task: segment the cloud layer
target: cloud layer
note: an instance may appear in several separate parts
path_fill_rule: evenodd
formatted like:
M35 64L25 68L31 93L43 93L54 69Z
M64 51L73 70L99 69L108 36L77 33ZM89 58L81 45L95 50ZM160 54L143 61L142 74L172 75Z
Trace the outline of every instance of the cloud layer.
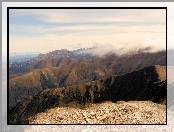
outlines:
M117 48L116 44L124 47L128 45L134 45L131 47L138 47L142 45L148 46L152 45L165 48L166 42L166 22L165 10L143 9L132 9L134 10L126 9L75 9L67 10L63 9L49 10L35 10L31 9L29 10L23 9L17 10L10 9L10 53L17 52L38 52L43 53L59 49L67 49L71 50L79 48L85 48L90 47L94 45L94 43L105 44L110 44L115 45L114 48Z

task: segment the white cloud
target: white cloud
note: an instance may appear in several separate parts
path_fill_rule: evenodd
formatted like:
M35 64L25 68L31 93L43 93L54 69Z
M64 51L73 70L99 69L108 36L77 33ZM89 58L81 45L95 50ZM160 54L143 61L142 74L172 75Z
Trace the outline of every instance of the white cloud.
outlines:
M54 50L58 49L62 49L65 48L71 50L78 44L81 44L81 47L89 47L93 45L93 43L105 44L105 43L109 44L118 45L118 44L123 46L121 47L125 47L127 44L131 43L131 45L135 45L140 47L142 45L148 45L146 46L153 45L157 45L157 46L165 48L165 33L161 33L157 34L153 32L148 33L146 32L136 33L138 32L133 32L129 29L129 33L108 34L107 33L103 34L99 34L91 35L87 33L83 34L81 33L75 34L75 33L70 35L68 34L62 35L52 34L48 34L43 36L37 37L27 37L11 37L10 40L10 52L22 52L26 51L31 52L37 52L39 49L39 52L45 52ZM68 46L72 44L72 47Z
M156 43L160 42L159 46L160 45L162 44L164 40L163 39L164 37L162 32L163 28L159 28L157 27L156 33L153 33L153 26L150 27L151 29L148 33L147 28L143 28L139 27L138 34L137 36L135 33L128 35L124 35L123 30L122 28L122 33L119 35L104 35L100 37L96 35L90 36L89 33L95 30L99 27L88 27L88 29L92 29L90 31L83 34L84 38L80 37L82 33L80 35L80 31L83 31L82 27L77 27L73 26L71 27L67 27L63 29L59 29L61 31L65 30L70 30L70 31L75 29L79 31L75 33L70 37L70 36L66 34L64 35L52 34L51 30L56 32L56 30L58 30L58 27L52 30L50 27L50 29L42 27L37 27L36 31L34 26L32 32L38 32L42 33L49 32L51 33L43 36L28 38L30 37L21 37L23 38L15 37L16 38L11 37L11 45L15 45L20 43L17 42L22 42L23 44L27 44L28 42L28 48L23 47L28 50L32 50L31 46L33 46L33 50L36 50L33 45L44 43L44 48L48 47L47 50L53 50L49 48L50 43L52 45L58 42L59 42L59 46L54 48L59 48L64 47L67 45L73 45L74 48L76 46L71 43L77 44L81 44L83 46L88 46L88 47L93 44L90 43L96 42L104 44L105 43L115 44L117 39L117 43L120 43L124 41L131 42L131 41L135 42L132 37L136 37L139 41L140 39L145 41L141 43ZM172 37L174 32L173 31L174 27L172 26L173 20L171 19L174 15L172 14L173 10L173 3L158 3L154 2L156 3L150 3L150 5L147 3L118 3L114 5L115 4L104 3L103 2L104 6L113 6L126 7L126 6L130 7L139 6L139 7L146 6L144 7L150 6L154 7L159 6L165 7L166 5L168 8L168 23L169 21L171 23L167 25L170 26L168 34L168 47L173 47L173 42ZM21 4L21 3L9 3L8 6L20 6L18 5L25 6L57 6L71 6L69 7L76 6L82 6L82 3L49 3L42 3L38 2L40 3L29 3L26 5L26 3ZM143 21L147 20L148 17L150 21L162 20L159 18L162 18L165 14L164 12L158 13L156 13L151 11L146 14L148 15L143 15L143 13L139 12L140 13L142 17L138 17L135 19L129 19L129 21ZM77 21L76 17L80 18L82 17L84 18L79 20L80 21L83 22L84 20L89 18L89 16L80 16L80 14L79 14L75 16L70 15L68 19L61 19L60 21L59 17L66 18L63 13L62 16L57 17L55 20L53 19L52 22L62 21L67 20L65 21L72 20ZM58 13L54 12L52 16L47 15L47 17L42 16L39 20L47 21L48 23L48 18L54 18L54 16L58 14ZM83 6L89 6L91 7L97 5L101 5L98 3L83 3ZM113 30L109 30L109 28L108 27L108 32L106 32L105 27L101 27L100 30L103 30L104 33L110 33L114 32ZM123 14L120 14L120 18L118 17L117 21L128 21L127 19L123 19ZM110 16L106 16L108 17L102 17L103 21L106 21L111 20ZM93 21L97 21L100 20L95 18L95 13L91 13L93 16L91 20ZM130 28L127 32L131 31L132 32L134 31ZM42 14L44 12L38 12L38 15ZM119 29L115 27L116 31L120 31ZM122 40L118 37L123 37ZM3 38L5 36L4 32L3 34ZM160 38L157 41L156 38ZM4 42L3 40L4 44L6 44L5 40ZM114 17L113 21L116 20ZM131 40L129 41L128 40L129 38ZM68 41L67 39L66 37L68 37ZM60 47L60 43L62 43L61 45ZM25 12L24 15L26 15ZM128 17L131 18L131 16ZM79 41L76 40L79 39ZM143 35L145 36L140 36ZM71 41L69 40L72 39ZM86 43L89 42L88 44ZM6 12L6 8L5 11Z
M9 34L13 36L17 34L19 33L17 32L24 32L28 32L28 34L38 34L42 33L47 34L78 34L76 33L81 34L85 33L93 35L106 34L126 33L130 33L134 32L141 33L145 32L154 33L160 33L164 35L165 35L165 25L134 25L126 26L117 24L107 25L102 25L98 24L100 25L81 25L75 26L77 25L61 26L48 27L44 26L38 26L14 25L10 25L10 32L16 32L16 34L12 33ZM94 34L91 34L92 33Z
M64 48L71 50L78 46L76 45L81 43L81 47L89 47L93 45L93 43L106 44L104 43L116 45L121 44L119 45L125 46L131 42L137 46L139 45L145 44L149 46L150 45L163 45L165 48L165 25L149 25L135 26L103 25L87 25L73 26L75 25L70 26L52 27L50 28L42 26L20 26L20 28L17 26L11 25L10 29L15 31L19 30L23 30L29 32L30 34L37 33L35 34L40 34L44 33L43 35L37 36L39 35L33 36L19 36L11 35L10 38L10 53L13 52L42 52L42 53L58 49L66 49ZM68 46L71 45L73 46Z

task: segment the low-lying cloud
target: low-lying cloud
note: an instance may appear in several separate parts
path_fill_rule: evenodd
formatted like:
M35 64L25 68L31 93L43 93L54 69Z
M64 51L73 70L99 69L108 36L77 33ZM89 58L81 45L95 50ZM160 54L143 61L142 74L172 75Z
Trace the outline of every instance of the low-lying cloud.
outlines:
M150 52L152 53L160 51L166 51L166 47L164 43L164 45L150 45L136 44L131 43L127 44L116 44L118 45L106 44L103 45L99 44L94 44L94 47L85 49L78 52L80 54L84 54L82 53L87 54L85 53L99 56L107 55L106 54L114 53L119 56L121 56L127 54L134 54L142 52Z

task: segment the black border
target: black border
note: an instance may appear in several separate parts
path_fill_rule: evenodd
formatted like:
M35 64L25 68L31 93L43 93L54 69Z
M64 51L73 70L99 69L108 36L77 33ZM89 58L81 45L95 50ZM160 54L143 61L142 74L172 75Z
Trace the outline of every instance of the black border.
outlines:
M166 81L167 79L167 7L7 7L7 125L167 125L167 96L166 99L166 124L10 124L9 121L9 89L8 91L9 85L9 10L12 9L165 9L166 11ZM167 89L166 90L167 92Z

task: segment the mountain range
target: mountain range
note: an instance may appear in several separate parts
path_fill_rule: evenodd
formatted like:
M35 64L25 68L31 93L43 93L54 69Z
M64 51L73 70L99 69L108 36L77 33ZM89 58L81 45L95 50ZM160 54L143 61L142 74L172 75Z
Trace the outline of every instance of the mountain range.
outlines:
M43 55L39 55L29 61L17 63L19 65L13 64L9 66L9 93L10 107L15 106L21 99L38 92L50 88L54 88L68 86L81 84L92 81L112 76L113 75L120 75L138 70L148 66L158 65L165 66L166 62L166 52L164 51L153 53L149 53L129 54L122 56L118 56L115 54L111 54L100 57L98 56L92 56L88 54L77 55L67 50L57 50Z
M152 101L156 103L166 104L166 88L167 84L166 79L166 51L160 51L152 53L146 51L149 49L128 52L127 54L121 55L112 52L102 55L95 55L90 52L96 48L91 48L87 49L82 49L71 51L65 49L61 50L57 50L44 54L39 54L38 56L26 61L15 62L15 61L9 63L9 104L10 116L9 122L13 124L23 124L28 123L30 117L40 112L56 107L75 107L84 108L87 104L100 103L104 101L110 101L115 102L123 100L126 101Z

